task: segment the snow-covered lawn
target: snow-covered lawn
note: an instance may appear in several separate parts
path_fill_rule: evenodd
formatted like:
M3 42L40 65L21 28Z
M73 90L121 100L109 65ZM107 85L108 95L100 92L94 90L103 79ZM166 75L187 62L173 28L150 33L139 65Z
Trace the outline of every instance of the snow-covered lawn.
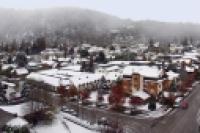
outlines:
M90 124L88 121L80 119L79 118L66 113L62 113L59 115L63 118L64 122L66 120L77 124L81 126L85 129L88 128L86 129L91 130L95 131L99 129L97 124Z
M69 127L70 131L70 133L97 133L97 132L89 130L80 126L77 126L79 125L72 123L74 122L66 121L66 123Z
M40 125L33 128L33 130L37 133L97 133L97 132L89 130L74 123L67 120L63 118L63 115L59 115L61 114L57 115L56 114L56 118L52 124L48 125Z
M27 102L26 103L22 103L17 105L8 105L0 106L0 110L1 109L5 111L13 114L17 114L19 116L23 116L29 113L30 113L29 106L30 108L29 104L31 103Z
M71 133L65 126L60 119L55 119L53 123L49 125L40 125L33 128L33 130L37 133Z

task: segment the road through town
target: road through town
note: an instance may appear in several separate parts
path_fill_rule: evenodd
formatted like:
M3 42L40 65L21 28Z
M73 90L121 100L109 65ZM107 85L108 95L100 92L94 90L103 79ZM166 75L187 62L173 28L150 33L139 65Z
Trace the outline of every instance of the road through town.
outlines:
M186 100L189 104L189 108L184 110L185 109L178 108L171 111L171 112L164 116L160 118L146 118L138 119L138 118L134 116L130 116L123 114L116 113L112 111L84 106L79 106L80 116L78 116L82 119L85 119L91 122L94 122L99 119L103 117L105 117L113 121L118 121L125 129L130 130L125 133L198 133L198 128L196 120L196 115L198 111L200 108L200 84L197 84L193 89L191 93L183 100ZM71 103L72 104L68 103L73 108L77 108L77 104Z
M189 104L189 108L185 110L178 108L174 110L170 113L156 122L158 123L156 124L151 128L152 133L198 133L198 126L196 120L196 115L198 111L200 108L200 84L199 84L193 88L193 90L190 95L186 98L185 99Z

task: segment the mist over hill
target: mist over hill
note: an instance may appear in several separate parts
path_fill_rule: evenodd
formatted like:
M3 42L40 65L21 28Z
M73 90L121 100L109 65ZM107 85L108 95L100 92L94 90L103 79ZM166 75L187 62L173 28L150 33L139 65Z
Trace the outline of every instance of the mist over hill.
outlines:
M102 43L107 44L112 43L112 34L114 30L126 35L134 35L136 40L141 40L141 38L145 38L147 41L149 38L153 38L157 40L165 40L172 41L176 39L179 40L185 37L192 38L196 40L200 40L200 24L182 23L173 23L150 21L135 21L131 20L123 19L103 13L86 9L72 8L67 7L65 8L40 9L36 10L24 10L4 9L0 9L0 41L10 41L14 39L18 41L23 40L21 39L30 40L42 36L48 38L53 43L57 41L63 42L67 39L73 40L76 43L81 43L85 42L92 43Z
M149 21L137 21L139 22L135 22L135 26L138 30L142 34L147 37L151 38L162 39L167 40L182 39L185 37L191 38L199 40L200 38L200 26L199 24L189 23L171 23L167 22Z

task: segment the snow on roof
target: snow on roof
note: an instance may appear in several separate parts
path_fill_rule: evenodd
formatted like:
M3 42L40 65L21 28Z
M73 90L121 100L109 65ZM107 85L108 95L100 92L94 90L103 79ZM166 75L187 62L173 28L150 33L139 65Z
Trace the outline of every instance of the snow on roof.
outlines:
M69 65L71 66L63 67L60 69L66 70L79 71L80 71L81 67L81 65Z
M146 61L140 60L142 61L132 61L131 63L144 64L148 64L152 62L150 61Z
M15 118L8 122L6 125L10 127L23 127L28 125L28 122L20 117L16 117L18 118Z
M6 70L10 68L16 68L18 66L15 64L3 64L1 68L2 70Z
M99 68L100 67L109 67L111 65L109 64L97 64Z
M87 48L91 47L91 44L85 43L84 43L83 42L82 47L89 47Z
M94 46L92 47L87 51L90 53L103 51L104 49L102 47L98 47Z
M175 61L178 62L176 61L181 62L186 62L184 63L188 64L192 61L191 60L190 58L182 58Z
M29 61L28 66L35 67L41 64L38 63L36 62L30 62Z
M67 62L71 60L70 58L58 58L57 60L60 62Z
M39 74L50 75L55 75L57 73L58 69L50 69L46 70L43 70L38 72Z
M103 76L107 79L105 80L116 81L120 76L121 78L122 74L118 72L110 72L108 73Z
M200 56L200 54L196 51L192 51L194 52L185 52L182 58L187 59L197 60L198 62L198 58L196 57Z
M27 69L25 68L17 68L19 69L14 69L13 72L15 71L17 76L18 74L20 76L21 75L25 75L29 73Z
M121 68L118 66L113 66L106 68L107 71L111 71L118 70Z
M51 76L45 75L38 73L32 72L34 73L30 73L27 77L27 79L36 81L45 83L52 86L57 87L61 85L62 83L62 85L66 85L66 86L70 84L69 80L67 79L63 79Z
M172 71L167 72L165 73L167 74L169 79L171 80L179 77L179 74Z
M41 54L46 54L46 53L50 54L57 53L62 53L64 52L56 48L48 48L46 49L42 51L41 50Z
M100 80L102 76L101 74L96 74L84 72L79 72L73 71L62 69L48 69L50 70L45 70L37 72L33 72L28 75L27 78L28 80L32 80L45 83L50 85L56 87L60 86L60 84L67 86L71 84L75 84L73 85L78 86L84 84L93 82L97 80Z
M101 74L96 74L84 73L80 74L82 75L77 75L70 78L70 80L74 85L78 87L80 85L81 85L93 82L97 80L100 80L102 76Z
M36 73L44 75L49 76L50 76L58 78L65 78L63 79L68 78L71 76L78 75L79 75L82 73L80 72L70 70L66 70L61 68L62 69L53 69L43 70Z
M186 66L186 71L189 72L194 72L195 70L195 68L193 67Z
M150 96L150 95L143 91L137 91L133 93L133 96L143 98L141 99L145 99L144 100L149 98Z
M130 61L112 61L108 62L108 64L113 65L123 65L121 64L125 65L128 65L132 62Z
M186 59L191 59L197 61L198 61L198 58L195 56L187 55L185 55L181 58Z
M42 60L41 63L44 64L51 66L52 66L56 64L56 62L51 60Z
M162 70L155 66L129 66L125 67L123 71L123 75L132 75L134 73L138 73L143 76L145 77L154 78L159 78L162 74Z
M195 56L200 56L200 55L197 51L193 50L192 52L185 52L184 55Z
M4 81L3 81L0 83L6 85L10 87L14 87L17 86L13 83L8 82Z
M155 47L159 47L161 45L159 44L161 43L157 42L152 45Z

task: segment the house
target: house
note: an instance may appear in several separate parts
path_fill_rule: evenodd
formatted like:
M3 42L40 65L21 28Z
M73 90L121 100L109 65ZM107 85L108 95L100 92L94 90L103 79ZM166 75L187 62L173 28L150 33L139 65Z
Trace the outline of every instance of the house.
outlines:
M82 45L81 43L81 48L87 50L89 50L92 46L92 45L87 43L83 43Z
M27 74L28 76L29 72L26 68L22 67L23 68L18 68L14 69L11 71L12 75L12 77L19 78L24 78Z
M88 51L90 54L91 55L96 55L100 52L104 52L105 49L102 47L93 46L89 48Z
M152 93L156 95L157 95L161 92L163 88L162 84L165 79L164 77L165 71L157 66L143 65L130 65L126 67L125 67L123 71L123 80L125 80L124 82L126 83L125 86L130 86L131 84L131 93L133 93L140 90L144 90L151 94ZM130 81L129 83L127 82Z
M167 78L163 83L163 91L171 91L169 90L173 82L175 83L175 85L179 82L180 74L172 71L173 70L168 70L170 71L166 72L166 74L168 77Z
M30 72L35 72L41 70L42 70L42 66L41 63L32 61L28 62L28 63L26 67L26 69Z
M1 89L5 91L5 95L1 98L5 98L7 102L8 101L9 101L13 99L17 96L16 84L10 82L4 81L2 81L0 85Z
M181 45L176 44L172 43L170 45L170 53L175 54L179 54L183 53L184 47Z
M28 132L26 133L30 132L30 126L28 122L24 119L20 117L15 117L17 118L14 118L7 122L7 123L4 129L5 132Z
M41 60L52 60L50 61L60 58L64 58L64 51L62 51L58 49L53 49L49 48L47 49L43 51L42 51L40 55L41 55Z
M8 63L8 59L10 55L8 53L4 52L0 52L0 63L4 63L4 64Z

